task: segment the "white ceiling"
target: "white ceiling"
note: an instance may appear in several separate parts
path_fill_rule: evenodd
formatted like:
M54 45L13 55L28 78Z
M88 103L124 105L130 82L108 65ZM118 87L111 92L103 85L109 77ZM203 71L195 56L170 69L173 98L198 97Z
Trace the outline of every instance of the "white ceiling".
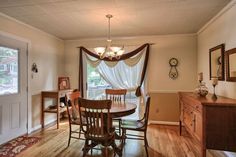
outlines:
M33 26L58 37L62 39L93 38L98 37L106 37L107 33L107 20L104 16L109 13L114 16L111 21L111 35L116 37L125 36L159 35L172 34L178 34L195 33L227 4L231 0L0 0L0 12L1 12L18 20Z

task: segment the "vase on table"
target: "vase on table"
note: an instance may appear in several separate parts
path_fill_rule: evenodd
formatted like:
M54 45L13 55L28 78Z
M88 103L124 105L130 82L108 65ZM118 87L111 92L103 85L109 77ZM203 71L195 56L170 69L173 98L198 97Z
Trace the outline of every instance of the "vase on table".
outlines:
M197 87L195 91L196 91L196 92L199 96L204 97L208 94L208 88L206 87L206 83L204 82L200 82L199 86Z

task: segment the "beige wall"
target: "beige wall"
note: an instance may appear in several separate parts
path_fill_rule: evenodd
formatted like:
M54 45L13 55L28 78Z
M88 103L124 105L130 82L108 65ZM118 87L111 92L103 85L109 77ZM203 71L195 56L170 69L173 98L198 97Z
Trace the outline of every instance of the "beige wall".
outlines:
M196 39L197 39L196 35L167 35L165 36L156 36L138 37L117 39L113 40L116 44L137 45L141 45L148 42L151 43L155 43L155 45L152 45L150 51L150 58L148 68L147 82L148 90L152 97L151 119L157 121L178 121L178 101L176 92L180 90L184 91L188 91L192 90L196 87L197 77L196 75L197 71L196 61L197 56L196 51L197 44ZM71 84L73 88L78 88L78 51L77 46L84 46L90 48L95 47L101 45L105 45L104 40L88 39L78 40L65 41L65 72L71 79ZM177 67L179 72L179 77L175 80L171 80L168 75L170 70L169 61L172 57L178 58L179 62L179 66Z
M179 119L179 110L178 97L177 93L150 93L151 99L151 105L150 116L150 121L162 121L173 122L177 122Z
M234 3L234 6L225 12L208 25L205 29L200 31L198 34L198 64L197 62L198 68L198 72L203 72L204 74L204 80L206 83L211 93L213 90L213 88L209 79L209 49L218 45L222 43L225 43L225 49L228 50L236 47L236 19L235 21L236 13L236 6ZM216 88L216 94L228 97L235 98L236 98L236 83L232 82L220 81L218 86Z
M29 79L29 86L30 98L32 105L30 110L32 110L32 128L37 127L40 123L40 91L45 90L57 89L57 77L64 74L64 41L56 38L48 34L26 25L18 22L1 14L0 15L0 31L4 33L9 33L10 35L25 39L30 43L29 52L29 64L28 71L31 76L31 65L35 62L38 66L38 73L33 75L35 76ZM54 117L47 117L48 120L50 120Z

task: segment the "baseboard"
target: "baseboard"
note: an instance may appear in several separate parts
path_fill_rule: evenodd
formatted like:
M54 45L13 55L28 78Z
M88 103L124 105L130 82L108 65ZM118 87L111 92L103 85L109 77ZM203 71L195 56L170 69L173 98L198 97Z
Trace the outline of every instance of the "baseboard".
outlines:
M166 125L179 125L179 122L163 121L151 121L153 120L149 121L149 124L153 124Z
M179 122L164 121L155 121L151 120L150 122L149 120L149 124L153 124L166 125L176 125L174 126L179 125ZM31 127L31 132L38 130L42 128L42 125L41 124L36 126L32 128ZM51 120L45 123L45 126L55 122L56 120L57 119L52 119L54 120Z
M40 129L41 129L42 125L41 124L36 126L32 128L31 127L30 133L31 133Z
M31 127L30 133L31 133L38 130L42 128L42 125L40 124L36 126L32 128ZM56 119L52 119L52 120L46 122L45 125L46 127L48 125L56 122Z

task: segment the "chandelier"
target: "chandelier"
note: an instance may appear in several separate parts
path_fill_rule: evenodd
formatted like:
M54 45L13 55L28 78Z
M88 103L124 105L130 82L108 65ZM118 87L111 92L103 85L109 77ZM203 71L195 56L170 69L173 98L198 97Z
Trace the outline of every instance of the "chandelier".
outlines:
M94 48L95 52L99 55L100 59L104 59L102 58L107 57L111 60L113 59L111 58L121 59L119 58L123 55L124 51L124 46L112 46L112 42L110 34L111 32L110 25L110 21L113 16L114 15L108 14L107 13L106 17L108 20L108 32L107 43L106 47L98 47Z

